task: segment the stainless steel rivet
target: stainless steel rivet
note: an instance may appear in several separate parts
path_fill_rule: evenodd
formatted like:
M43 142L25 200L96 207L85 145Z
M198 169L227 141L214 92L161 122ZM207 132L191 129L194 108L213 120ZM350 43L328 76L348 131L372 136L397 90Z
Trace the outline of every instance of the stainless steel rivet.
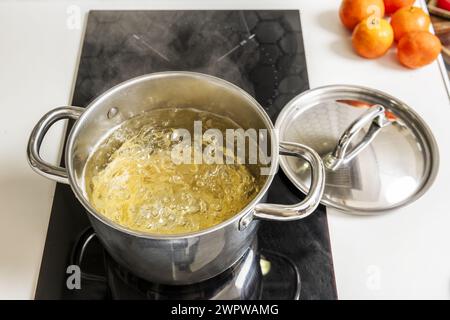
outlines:
M107 114L107 118L110 119L114 117L118 114L118 109L116 107L112 107L111 110L110 108Z

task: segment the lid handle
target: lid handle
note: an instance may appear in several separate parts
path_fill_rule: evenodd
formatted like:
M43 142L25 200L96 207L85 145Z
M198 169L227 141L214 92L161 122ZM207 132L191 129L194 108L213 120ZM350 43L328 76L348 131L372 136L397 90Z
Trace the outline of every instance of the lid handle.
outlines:
M376 104L372 106L359 118L354 121L344 132L339 139L335 149L323 159L325 167L330 170L335 170L339 167L349 162L369 145L377 135L381 129L391 123L387 118L385 112L385 108L381 105ZM359 131L369 124L370 122L371 124L367 132L364 137L352 150L348 150L352 141L357 135Z

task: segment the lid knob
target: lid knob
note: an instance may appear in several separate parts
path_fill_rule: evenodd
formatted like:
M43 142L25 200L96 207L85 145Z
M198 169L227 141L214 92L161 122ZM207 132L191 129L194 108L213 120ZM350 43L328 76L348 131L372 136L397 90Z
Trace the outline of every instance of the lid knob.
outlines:
M324 157L323 161L326 168L330 170L335 170L340 166L345 164L352 160L356 156L368 146L377 135L382 128L390 124L390 123L385 114L385 108L381 105L378 104L371 107L359 118L354 121L344 132L340 137L334 150ZM363 138L352 150L348 150L351 143L362 129L369 124L371 125Z

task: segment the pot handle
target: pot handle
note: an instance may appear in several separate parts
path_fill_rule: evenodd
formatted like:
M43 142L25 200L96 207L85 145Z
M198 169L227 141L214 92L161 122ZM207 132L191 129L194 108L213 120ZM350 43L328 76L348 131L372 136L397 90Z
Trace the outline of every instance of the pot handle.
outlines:
M311 214L318 206L322 197L325 185L325 167L320 157L313 149L301 144L289 142L280 142L280 155L293 156L304 159L310 164L311 172L311 184L309 193L303 201L297 204L290 205L272 204L260 203L256 205L253 215L254 218L266 220L287 221L296 220L304 218Z
M69 184L67 172L65 168L53 165L42 159L39 153L43 139L48 130L53 124L62 119L72 119L77 120L85 109L78 107L68 106L66 107L61 107L51 110L41 118L32 131L29 138L27 150L27 157L30 165L34 171L43 176L61 183Z
M385 109L382 105L373 105L359 118L354 121L344 132L340 137L336 146L332 152L325 156L323 160L326 168L333 171L342 165L347 163L350 161L370 144L378 134L382 128L390 124L392 124L386 116ZM370 127L364 137L352 150L348 151L351 141L354 140L360 130L370 123Z

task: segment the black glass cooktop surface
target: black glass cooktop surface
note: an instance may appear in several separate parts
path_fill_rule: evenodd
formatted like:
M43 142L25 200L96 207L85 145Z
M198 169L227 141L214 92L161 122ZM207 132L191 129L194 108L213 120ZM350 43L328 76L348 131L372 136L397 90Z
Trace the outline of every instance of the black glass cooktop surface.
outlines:
M93 11L89 12L72 105L85 107L97 96L118 83L143 74L162 71L185 70L206 73L225 79L241 87L255 97L274 121L286 102L309 88L299 12L294 10L270 11ZM67 185L57 184L36 293L36 299L162 299L179 298L204 299L230 296L217 296L218 292L222 294L230 281L238 277L250 289L232 298L265 299L337 299L326 212L321 205L315 213L303 220L291 222L262 222L258 234L258 241L237 265L211 281L193 287L173 288L148 283L135 277L112 260L92 234L86 212ZM298 202L303 197L280 171L275 178L269 192L268 201L288 204ZM80 288L68 289L67 282L71 264L79 264L82 272Z

